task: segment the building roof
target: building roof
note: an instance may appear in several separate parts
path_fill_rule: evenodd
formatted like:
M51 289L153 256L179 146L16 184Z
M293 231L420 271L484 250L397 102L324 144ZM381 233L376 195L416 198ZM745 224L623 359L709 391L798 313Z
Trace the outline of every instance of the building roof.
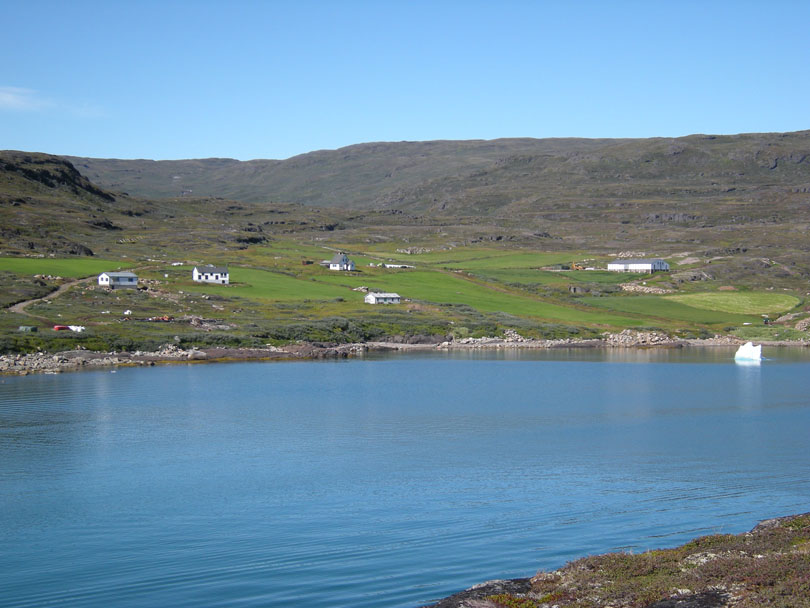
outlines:
M368 295L380 298L400 298L400 295L396 293L390 292L370 292Z
M644 259L638 258L640 259L618 259L608 263L634 264L645 263L663 262L664 260L660 258L652 258Z
M100 273L106 275L111 278L136 278L137 280L137 275L131 272L127 271L117 271L113 272L106 272Z
M345 262L343 261L348 261L348 258L345 253L341 252L337 253L335 253L331 259L331 263L334 264L339 264Z
M201 273L211 273L228 274L229 272L227 267L219 267L211 265L204 266L195 266L196 270Z

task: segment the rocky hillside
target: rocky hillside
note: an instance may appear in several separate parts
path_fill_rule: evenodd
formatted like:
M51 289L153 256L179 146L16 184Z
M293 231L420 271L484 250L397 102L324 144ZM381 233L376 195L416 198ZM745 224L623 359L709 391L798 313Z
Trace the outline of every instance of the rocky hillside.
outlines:
M223 199L192 197L155 201L101 188L84 176L66 159L46 154L9 151L0 151L0 253L16 255L89 255L99 254L150 255L167 247L185 250L214 246L225 249L241 249L268 241L270 234L331 231L338 227L342 218L325 211L293 205L264 205L238 204Z
M564 154L573 149L585 152L595 152L620 140L552 139L525 139L376 143L365 143L334 150L317 151L282 160L254 160L241 162L233 159L208 159L165 161L102 159L67 157L84 174L96 183L142 196L158 198L193 194L197 196L219 196L247 202L288 201L320 206L371 207L380 205L389 193L418 186L426 181L457 175L484 168L516 154Z
M47 253L82 255L92 255L93 232L111 230L118 228L108 219L109 211L115 206L116 196L98 187L79 173L71 163L58 157L42 154L5 151L0 153L0 238L7 251L26 250ZM82 216L78 222L74 216Z
M810 131L779 134L699 135L677 138L627 139L505 139L489 141L452 141L372 143L300 155L286 160L255 160L242 162L231 159L160 161L69 158L84 175L103 187L148 197L217 196L252 202L283 201L320 206L399 209L407 212L494 216L521 213L557 214L560 208L586 208L608 204L651 204L650 221L705 222L700 211L708 203L756 202L766 205L773 201L808 203L810 190ZM656 206L669 206L665 212Z

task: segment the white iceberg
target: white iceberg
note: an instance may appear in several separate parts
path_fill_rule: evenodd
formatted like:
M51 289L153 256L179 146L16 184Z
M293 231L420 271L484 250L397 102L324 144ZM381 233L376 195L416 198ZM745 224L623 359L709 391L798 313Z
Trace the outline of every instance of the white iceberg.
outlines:
M735 354L735 361L739 361L750 362L754 361L758 362L762 360L761 351L762 345L755 345L751 342L741 345Z

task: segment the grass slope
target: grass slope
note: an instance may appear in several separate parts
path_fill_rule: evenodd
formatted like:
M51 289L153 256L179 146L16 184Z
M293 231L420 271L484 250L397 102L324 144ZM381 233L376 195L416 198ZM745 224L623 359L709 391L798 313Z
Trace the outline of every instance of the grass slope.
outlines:
M719 292L711 292L709 293L701 293L681 294L666 296L665 299L703 310L752 315L761 314L777 314L786 312L797 306L801 302L797 297L785 294L755 292L751 293Z

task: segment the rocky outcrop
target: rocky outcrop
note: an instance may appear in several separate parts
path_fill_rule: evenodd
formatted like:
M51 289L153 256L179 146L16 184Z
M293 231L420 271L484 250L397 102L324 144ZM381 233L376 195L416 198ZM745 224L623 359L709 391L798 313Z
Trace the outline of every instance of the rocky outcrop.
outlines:
M30 373L59 373L63 371L97 367L108 367L120 365L125 359L113 353L106 353L102 354L94 353L87 354L83 351L71 351L62 353L53 354L41 353L6 355L0 356L0 374L7 374L26 375Z
M362 354L368 350L368 346L361 344L310 343L305 342L301 342L285 347L284 352L295 358L306 359L318 359L345 358Z
M649 286L633 283L622 283L620 286L623 291L636 293L655 294L666 294L673 293L673 290L659 287Z
M273 347L252 350L230 349L184 349L172 344L166 344L154 351L115 352L109 353L97 352L80 349L55 353L39 353L0 355L0 374L25 375L36 373L54 374L68 371L123 366L150 366L163 362L223 360L225 359L274 358L278 357L278 350Z
M670 337L662 332L650 331L639 331L628 329L617 334L609 333L604 336L605 345L615 347L630 347L649 346L678 345L679 341Z
M477 348L486 349L512 348L517 349L542 349L566 347L594 347L604 345L602 340L595 339L589 340L572 338L554 339L535 339L525 338L519 335L511 336L507 334L503 337L496 337L464 338L459 340L445 341L438 344L436 348L445 349L451 349L455 348L464 349Z

